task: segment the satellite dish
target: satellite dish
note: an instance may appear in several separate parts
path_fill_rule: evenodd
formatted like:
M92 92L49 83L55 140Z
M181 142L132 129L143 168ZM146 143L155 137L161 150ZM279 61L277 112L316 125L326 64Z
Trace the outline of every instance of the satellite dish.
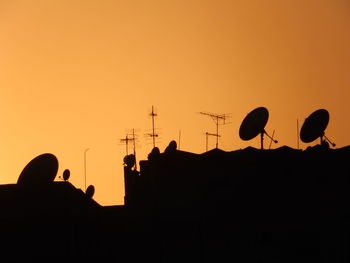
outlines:
M320 109L315 111L310 115L306 118L300 131L300 138L304 143L308 143L312 142L318 138L320 138L321 142L321 144L324 142L323 137L333 145L334 148L335 144L329 141L330 140L326 137L324 132L328 125L329 119L329 114L327 110L323 109Z
M92 198L94 194L95 190L95 189L93 185L89 185L86 190L86 193L85 193L88 198Z
M259 134L263 133L265 127L268 120L269 114L267 109L263 107L259 107L247 114L240 127L239 134L241 139L244 140L250 140L254 138Z
M65 169L63 173L63 180L66 181L70 178L70 170L69 169Z
M279 141L273 139L272 137L268 135L264 128L265 128L266 125L268 120L269 114L268 110L264 107L259 107L247 114L247 115L242 122L242 123L239 130L239 135L242 140L250 140L254 138L258 135L260 134L261 136L261 149L263 149L263 137L265 133L270 139L276 143Z
M56 176L58 169L58 160L54 155L49 153L45 153L36 157L28 163L22 171L18 179L17 184L29 186L47 185L53 182Z

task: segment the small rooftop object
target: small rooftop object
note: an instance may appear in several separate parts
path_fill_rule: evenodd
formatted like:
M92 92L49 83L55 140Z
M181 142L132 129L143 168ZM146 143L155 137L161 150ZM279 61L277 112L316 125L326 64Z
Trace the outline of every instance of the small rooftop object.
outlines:
M261 149L263 149L263 137L265 133L271 140L272 140L276 143L278 142L277 140L273 140L273 138L266 133L265 129L264 129L267 123L269 117L269 113L267 109L264 107L259 107L247 114L247 115L242 122L242 123L239 130L239 135L242 140L250 140L254 138L258 135L260 134L261 136Z
M88 198L92 198L94 194L95 190L95 189L93 185L89 185L86 190L86 193L85 193Z
M65 169L63 173L63 179L64 181L68 181L68 180L70 177L70 170L69 169Z
M22 171L18 179L17 184L21 185L30 186L40 186L49 184L53 182L56 176L58 169L58 161L54 154L46 153L36 157L29 162Z
M324 142L323 137L335 147L335 144L329 141L329 139L325 136L325 132L324 132L328 125L329 121L329 114L327 110L323 109L320 109L315 111L306 118L300 131L300 138L304 143L308 143L312 142L318 138L320 138L322 145Z
M132 168L135 164L136 163L135 156L132 154L128 154L130 155L126 155L123 160L125 166L130 167L128 168Z
M160 151L158 147L154 147L151 152L151 153L148 154L148 160L151 160L156 158L160 155Z
M172 140L166 148L165 151L165 153L172 153L176 151L177 149L177 144L175 140Z

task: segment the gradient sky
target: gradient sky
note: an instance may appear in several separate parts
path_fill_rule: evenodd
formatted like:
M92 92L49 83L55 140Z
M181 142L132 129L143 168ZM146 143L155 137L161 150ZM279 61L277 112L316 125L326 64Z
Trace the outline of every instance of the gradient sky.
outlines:
M285 145L297 148L296 119L301 124L308 115L319 108L328 109L331 118L325 134L341 147L349 144L350 29L350 5L348 0L297 0L293 1L201 0L146 0L115 1L109 0L22 0L0 0L0 184L15 183L24 166L37 155L47 152L55 154L60 162L59 175L68 167L71 171L70 182L78 188L84 188L84 149L91 148L87 153L87 184L93 184L96 189L94 198L102 205L123 204L124 191L122 163L126 148L118 142L134 127L139 137L137 151L138 158L145 159L152 147L151 140L144 137L151 127L150 111L153 104L157 110L156 128L160 128L160 139L157 144L161 151L181 132L181 150L201 153L205 151L205 132L215 132L214 121L198 112L231 113L230 125L220 126L220 149L230 151L250 146L259 147L259 138L247 142L240 139L238 133L241 122L248 112L259 106L269 108L270 116L266 129L270 134L274 130L279 143L273 147ZM215 147L215 139L210 137L209 148Z

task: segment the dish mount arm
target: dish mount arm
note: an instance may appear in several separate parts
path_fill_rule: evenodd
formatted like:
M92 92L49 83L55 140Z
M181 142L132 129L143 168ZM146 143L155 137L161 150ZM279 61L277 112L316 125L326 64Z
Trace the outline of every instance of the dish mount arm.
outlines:
M264 134L266 134L266 136L270 138L272 142L273 141L274 143L278 143L278 141L276 140L268 134L265 130L265 129L260 133L261 143L261 147L262 151L264 148L263 146Z

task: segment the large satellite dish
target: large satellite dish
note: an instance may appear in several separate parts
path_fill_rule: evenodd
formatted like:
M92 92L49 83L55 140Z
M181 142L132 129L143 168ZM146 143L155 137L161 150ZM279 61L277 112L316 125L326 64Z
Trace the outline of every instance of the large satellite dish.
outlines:
M58 160L54 155L49 153L45 153L36 157L28 163L22 171L18 179L17 184L29 186L37 186L46 185L53 182L56 176L58 169Z
M325 135L325 132L324 132L328 125L329 119L329 114L327 110L323 109L320 109L315 111L305 119L304 123L300 131L300 138L304 143L308 143L312 142L317 139L320 138L321 143L322 145L325 141L322 139L324 138L333 145L334 148L335 144L331 142L330 141Z
M261 149L263 149L263 137L265 133L271 140L272 140L276 143L277 143L277 140L273 140L274 139L272 137L268 135L264 128L265 128L266 125L268 120L269 114L268 110L264 107L259 107L247 114L247 115L242 122L242 123L239 130L239 135L241 139L246 141L254 138L258 135L260 134L261 136Z

